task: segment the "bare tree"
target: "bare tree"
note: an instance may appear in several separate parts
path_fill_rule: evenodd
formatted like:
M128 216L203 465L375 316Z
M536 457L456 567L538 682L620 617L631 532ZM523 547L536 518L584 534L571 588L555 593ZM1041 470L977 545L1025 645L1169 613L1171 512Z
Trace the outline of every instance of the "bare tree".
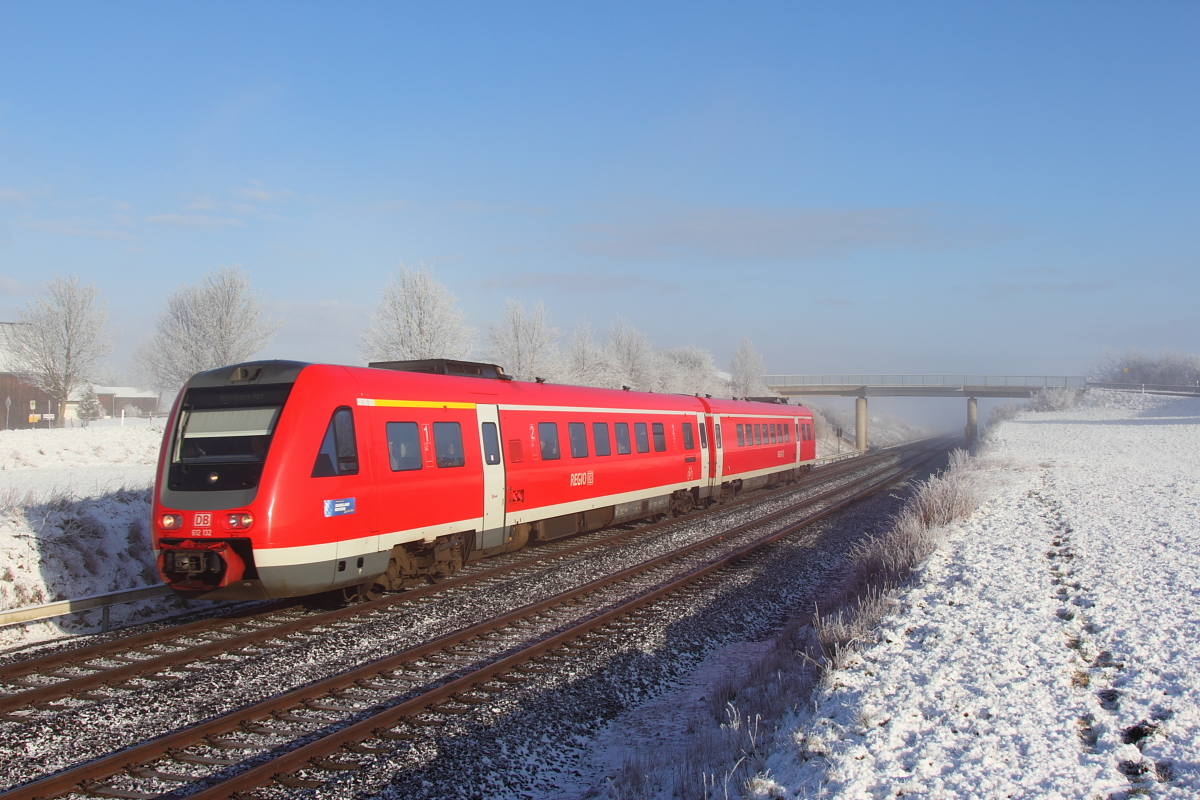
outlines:
M531 311L527 312L522 302L511 297L506 304L504 318L490 327L488 357L504 367L511 376L519 380L531 380L536 377L545 377L548 370L556 368L554 345L560 334L559 328L549 325L543 302L537 302Z
M748 337L744 337L732 355L729 371L732 377L732 388L735 396L740 397L766 396L771 393L763 381L766 371L763 359L756 349L753 343Z
M199 372L245 361L268 345L279 325L262 318L262 302L251 290L249 275L235 265L207 273L200 284L186 286L171 294L158 320L155 337L141 346L134 355L135 367L160 391L180 388L192 375Z
M463 322L466 315L454 305L456 300L421 262L420 268L414 269L401 263L398 272L389 282L371 318L373 323L360 338L360 354L369 361L409 360L435 358L463 359L469 355L474 346L476 331Z
M97 366L96 362L112 352L112 339L105 333L106 311L103 303L97 305L98 292L93 284L82 285L77 275L65 279L55 274L44 295L20 312L17 325L8 326L8 346L11 352L13 370L19 377L55 398L58 402L56 425L61 428L64 424L63 413L68 397L89 378Z
M610 327L605 350L610 369L609 385L616 387L625 386L642 391L653 391L658 384L655 355L646 336L622 318L618 318Z

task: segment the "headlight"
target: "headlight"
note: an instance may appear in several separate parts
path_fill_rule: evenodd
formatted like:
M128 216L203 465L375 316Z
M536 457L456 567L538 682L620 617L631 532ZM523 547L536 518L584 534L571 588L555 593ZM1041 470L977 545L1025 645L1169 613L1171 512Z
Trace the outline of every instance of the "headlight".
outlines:
M163 514L160 519L160 527L165 530L176 530L182 528L182 519L181 515L175 514Z
M253 523L253 516L249 513L233 513L227 515L226 522L229 527L235 529L245 529L250 527Z

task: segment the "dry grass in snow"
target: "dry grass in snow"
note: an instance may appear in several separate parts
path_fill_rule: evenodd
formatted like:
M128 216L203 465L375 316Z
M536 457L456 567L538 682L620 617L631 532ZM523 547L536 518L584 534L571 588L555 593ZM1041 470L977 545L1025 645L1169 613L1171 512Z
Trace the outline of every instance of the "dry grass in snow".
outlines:
M684 800L712 800L747 797L784 798L784 788L774 782L765 768L768 757L781 748L799 747L805 755L821 755L821 743L803 737L795 743L787 735L814 691L861 643L869 640L879 622L893 608L895 591L937 547L940 527L970 516L988 492L987 466L960 450L951 453L949 469L918 483L910 499L887 532L855 548L846 577L813 617L798 618L786 627L766 653L737 678L728 676L707 692L708 711L689 726L689 740L683 762L671 768L656 763L650 753L633 753L607 789L607 797L616 800L649 800L653 798L680 798Z

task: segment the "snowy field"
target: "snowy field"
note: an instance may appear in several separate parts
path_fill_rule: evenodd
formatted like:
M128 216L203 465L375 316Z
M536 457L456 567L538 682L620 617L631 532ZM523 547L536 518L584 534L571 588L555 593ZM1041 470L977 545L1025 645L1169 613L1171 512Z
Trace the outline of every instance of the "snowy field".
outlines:
M769 772L757 785L754 797L1121 798L1137 796L1200 797L1200 468L1200 401L1095 392L1076 410L1022 415L992 430L984 460L995 477L991 499L967 522L954 526L874 640L852 657L845 668L829 674L812 707L768 762Z
M117 420L82 428L0 431L0 610L157 584L148 534L149 495L162 434L161 421L127 420L124 427ZM0 628L0 648L96 629L99 611L44 622ZM179 605L173 598L112 607L114 624L149 618Z

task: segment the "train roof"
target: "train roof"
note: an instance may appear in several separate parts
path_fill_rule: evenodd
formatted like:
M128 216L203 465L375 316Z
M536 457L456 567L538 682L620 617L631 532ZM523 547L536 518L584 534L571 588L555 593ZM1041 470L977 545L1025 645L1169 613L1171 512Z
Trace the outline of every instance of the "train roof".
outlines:
M359 394L362 398L485 403L552 407L563 406L673 411L694 410L701 413L706 408L718 414L754 414L786 416L809 412L804 407L760 400L740 400L566 385L547 382L527 382L501 378L502 370L472 376L456 370L447 374L431 371L410 371L393 362L367 367L285 361L258 361L228 366L198 374L189 381L189 387L224 386L294 382L303 376L336 383L349 379L358 385ZM399 362L426 365L433 362Z

